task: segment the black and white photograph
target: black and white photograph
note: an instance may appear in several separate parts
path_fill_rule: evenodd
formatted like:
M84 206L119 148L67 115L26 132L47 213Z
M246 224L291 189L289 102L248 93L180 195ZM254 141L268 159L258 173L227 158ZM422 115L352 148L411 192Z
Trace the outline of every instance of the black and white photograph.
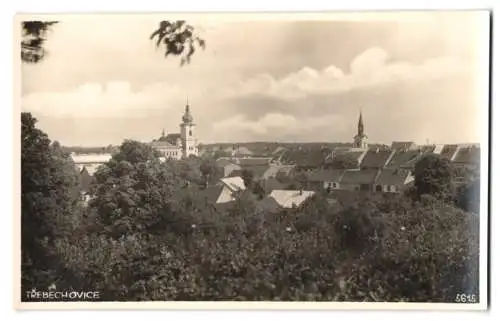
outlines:
M98 14L18 14L15 21L19 92L15 106L19 170L18 209L14 217L19 252L15 296L19 310L61 303L92 309L103 303L158 303L173 308L182 303L235 304L240 307L273 308L279 304L305 302L310 309L328 303L337 308L349 303L398 304L403 308L423 304L475 310L487 308L488 216L489 51L490 15L489 11L441 11L421 11L298 13Z

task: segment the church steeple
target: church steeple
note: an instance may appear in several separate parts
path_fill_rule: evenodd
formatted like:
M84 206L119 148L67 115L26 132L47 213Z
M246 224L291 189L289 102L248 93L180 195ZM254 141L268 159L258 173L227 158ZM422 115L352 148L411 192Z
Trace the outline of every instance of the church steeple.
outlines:
M358 135L360 136L364 135L364 127L362 115L362 111L360 111L358 122Z
M190 112L190 108L187 98L186 101L185 112L182 118L183 123L188 124L193 122L193 118Z
M357 148L367 148L366 137L367 139L367 137L364 131L364 124L362 115L362 111L360 108L360 111L358 121L358 128L357 135L355 135L354 140L354 147Z

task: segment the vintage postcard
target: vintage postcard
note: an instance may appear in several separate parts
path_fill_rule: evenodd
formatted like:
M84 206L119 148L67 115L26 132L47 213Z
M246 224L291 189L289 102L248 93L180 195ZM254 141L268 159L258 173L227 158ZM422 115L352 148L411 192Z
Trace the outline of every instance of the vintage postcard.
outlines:
M15 304L18 309L139 309L143 308L188 309L486 309L488 300L488 168L490 11L394 11L291 14L25 14L15 17L16 161L20 175L15 190L18 210L15 214Z

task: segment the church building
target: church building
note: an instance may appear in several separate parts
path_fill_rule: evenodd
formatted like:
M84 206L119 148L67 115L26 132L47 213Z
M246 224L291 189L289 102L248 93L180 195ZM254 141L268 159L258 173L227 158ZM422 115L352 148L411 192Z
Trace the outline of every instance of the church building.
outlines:
M354 137L354 142L353 147L355 148L366 149L368 148L367 139L368 138L364 131L364 127L362 115L361 110L360 113L358 121L358 131L356 135Z
M182 122L180 125L180 133L173 133L166 135L164 130L160 138L151 142L151 146L159 151L162 157L166 158L179 159L191 156L198 156L199 153L198 148L198 142L196 138L195 131L196 126L191 115L189 103L186 103L185 112L182 118Z

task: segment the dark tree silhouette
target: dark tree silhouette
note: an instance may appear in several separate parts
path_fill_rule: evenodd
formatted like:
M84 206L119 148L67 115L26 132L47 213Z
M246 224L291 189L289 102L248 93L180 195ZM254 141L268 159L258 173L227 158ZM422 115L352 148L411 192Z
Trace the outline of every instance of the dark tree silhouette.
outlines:
M451 182L453 173L450 161L447 159L435 154L428 154L421 158L415 165L414 173L415 179L415 185L417 196L420 196L424 194L428 194L441 199L445 199L449 197L451 193Z
M172 21L163 20L159 23L159 27L150 36L150 40L156 40L156 47L164 46L165 58L171 55L181 57L180 62L181 66L191 61L191 57L195 52L197 47L205 50L205 40L195 33L195 28L182 20ZM21 60L26 63L38 63L46 56L45 45L48 33L53 25L59 23L58 21L22 21Z
M59 22L56 21L23 21L22 24L21 56L21 61L28 63L38 63L44 58L46 53L44 47L45 42L47 34L51 26Z
M152 33L150 37L151 40L156 40L157 47L163 45L165 53L164 52L165 57L172 55L181 57L181 66L191 61L191 57L195 52L197 46L205 50L205 41L195 34L195 28L187 23L183 20L179 20L177 21L161 21L157 30Z

